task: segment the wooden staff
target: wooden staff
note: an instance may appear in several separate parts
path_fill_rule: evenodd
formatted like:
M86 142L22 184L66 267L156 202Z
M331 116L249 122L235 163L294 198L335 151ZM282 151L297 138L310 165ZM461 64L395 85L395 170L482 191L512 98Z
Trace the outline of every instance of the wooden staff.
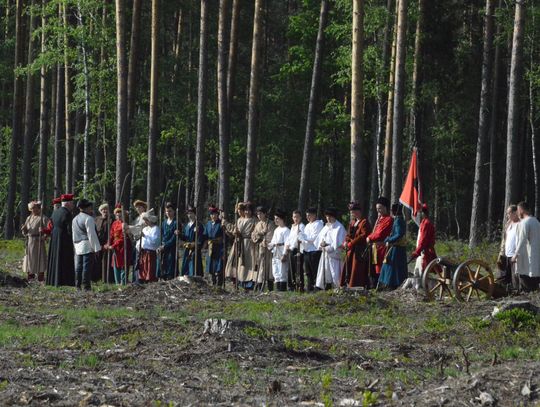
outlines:
M126 218L126 211L122 203L121 207L122 209L122 219L123 225L122 229L123 239L124 261L125 279L123 282L124 285L126 285L129 273L129 271L127 260L127 239L128 237L126 231L126 225L127 227ZM126 182L130 174L129 171L125 177L122 186L120 197L120 202L122 202L125 189Z
M110 283L109 278L109 270L111 262L111 254L109 249L110 243L110 239L111 217L111 212L109 207L107 222L107 251L106 264L104 270L104 271L106 278L102 280L108 284Z
M239 248L240 241L239 237L237 235L239 231L237 226L238 222L238 208L239 200L238 196L236 200L235 211L235 239L234 243L235 269L235 289L238 290L238 268L240 252L240 246Z
M164 208L165 199L167 195L169 185L169 181L167 179L166 184L166 186L165 191L162 197L159 210L159 226L160 230L159 237L160 237L159 244L159 263L159 267L161 273L163 269L163 251L161 247L163 242L163 217L162 215Z
M176 229L175 234L176 238L175 243L175 265L174 278L178 277L178 267L179 269L178 264L179 240L180 242L179 236L179 232L180 224L179 220L180 204L180 196L182 183L181 179L178 186L177 194L176 223Z

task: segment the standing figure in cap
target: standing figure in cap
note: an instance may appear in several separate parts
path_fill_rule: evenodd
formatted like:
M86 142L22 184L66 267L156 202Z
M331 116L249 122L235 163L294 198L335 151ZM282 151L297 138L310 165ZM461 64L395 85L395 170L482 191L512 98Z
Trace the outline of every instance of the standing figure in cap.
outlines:
M393 217L393 223L391 233L384 241L386 246L386 252L379 280L379 288L396 289L406 280L408 275L407 266L406 241L406 225L402 215L402 205L398 203L394 203L391 209Z
M73 218L72 225L72 236L75 252L75 264L76 286L79 290L83 288L86 290L91 290L91 276L93 265L96 260L96 254L102 250L96 230L95 222L93 216L93 203L85 199L78 200L77 206L80 211L78 215Z
M203 276L204 274L202 259L202 248L204 241L204 230L202 225L197 221L196 210L191 204L186 211L188 222L184 227L181 239L183 241L184 253L181 274L187 276Z
M206 259L206 265L207 271L211 276L213 285L221 286L223 283L223 252L224 248L223 235L223 231L220 218L219 217L219 210L216 206L212 205L209 208L209 214L210 218L205 227L204 236L208 249L208 253Z
M366 240L371 231L371 227L368 220L363 216L363 212L361 206L358 202L350 202L349 207L351 220L349 224L348 232L345 241L345 247L347 251L346 262L342 273L341 282L341 287L360 287L369 288L369 256L364 256L367 247Z
M158 225L157 227L158 218L154 213L152 208L148 211L143 213L141 217L145 223L145 226L142 230L140 239L137 243L137 249L139 252L139 283L145 283L157 281L157 275L156 271L157 265L157 249L159 248L160 232Z
M100 244L104 248L108 242L110 230L112 222L110 215L109 206L107 203L103 203L98 207L99 214L95 219L96 229ZM111 281L112 274L110 264L107 264L107 258L105 250L98 253L92 275L92 281L94 282L98 281L104 277L104 283Z
M176 213L175 206L170 202L165 203L165 218L162 222L161 227L161 245L158 250L160 260L158 263L158 279L169 280L175 278L175 265L176 235L177 225L175 217Z
M254 261L255 253L255 246L252 240L252 234L257 220L253 216L253 205L249 203L239 203L235 209L239 216L236 223L228 222L222 212L222 225L228 234L235 239L234 243L227 261L225 276L234 281L238 277L238 283L245 285L253 274L255 267Z
M31 213L27 218L21 229L22 233L26 238L26 245L25 256L23 262L23 270L27 275L29 280L34 279L37 275L38 281L43 282L47 266L44 229L50 220L46 216L42 214L42 205L40 201L33 201L28 204L28 208Z
M327 222L321 231L315 243L318 248L322 251L322 257L319 264L316 282L316 287L323 290L333 287L338 289L340 282L343 264L341 256L346 235L346 231L343 225L337 219L338 214L336 209L332 208L327 208L324 213Z
M133 270L132 283L139 283L139 278L140 252L139 254L140 241L142 237L142 231L146 224L142 217L148 207L145 201L139 200L135 200L133 204L136 210L138 215L133 224L124 226L129 235L136 246L136 249L133 253Z
M293 290L297 289L303 293L305 286L303 268L304 254L303 256L304 249L304 245L300 240L300 234L304 232L305 228L304 224L302 222L302 215L299 210L295 210L292 215L292 223L290 233L286 243L285 248L289 256L291 269L290 270L288 280L289 288Z
M411 257L412 259L416 258L416 262L414 272L414 288L418 291L421 287L421 279L423 271L431 261L437 257L435 250L435 228L429 217L429 210L427 205L423 203L421 212L422 222L421 220L417 241L416 247Z
M276 226L272 220L268 219L267 210L264 206L258 206L255 211L259 220L254 227L251 237L253 243L255 256L254 261L254 271L249 279L255 283L255 289L261 289L264 282L267 281L269 291L273 291L273 283L274 279L272 271L273 269L272 263L273 257L270 245Z
M72 221L73 217L72 212L74 207L72 194L65 194L61 196L61 207L55 210L51 217L53 227L51 235L51 240L49 248L47 273L46 278L46 284L54 286L75 286L75 280L74 251L72 236Z
M306 215L308 223L305 227L303 232L300 232L299 237L304 246L304 268L308 282L307 290L311 292L314 290L318 268L322 252L315 243L324 226L323 222L319 219L317 219L317 208L311 207L306 210Z
M382 266L386 252L386 245L384 241L390 234L392 229L393 220L389 213L390 205L390 201L384 197L379 197L376 204L376 209L378 216L373 230L366 240L367 244L370 245L370 284L371 288L375 288L377 285L378 279L382 269Z
M132 244L129 238L124 239L123 225L122 208L120 204L118 204L114 211L115 219L111 226L110 233L110 245L105 248L108 250L112 250L113 254L111 262L114 272L114 280L117 285L127 285L127 275L129 268L132 264ZM127 259L127 265L123 264ZM127 250L127 254L123 252ZM127 219L127 212L125 216Z
M51 236L53 228L52 220L50 219L49 218L48 222L44 228L43 227L42 233L46 235L47 236ZM52 200L53 213L56 209L59 209L61 205L61 199L62 198L58 197Z
M278 291L287 291L288 276L289 268L289 258L285 246L290 234L290 229L286 226L285 221L287 214L283 211L277 210L275 214L274 221L277 226L274 231L272 238L268 246L272 253L272 271L274 280L275 280Z

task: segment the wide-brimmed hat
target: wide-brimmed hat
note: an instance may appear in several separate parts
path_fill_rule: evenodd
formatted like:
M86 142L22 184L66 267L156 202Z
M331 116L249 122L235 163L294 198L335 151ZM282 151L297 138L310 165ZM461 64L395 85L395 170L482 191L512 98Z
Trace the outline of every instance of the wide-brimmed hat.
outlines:
M146 209L148 208L148 204L145 202L141 200L138 199L134 201L133 204L134 207L141 206L145 208Z
M28 210L31 211L34 207L39 206L41 207L42 203L42 202L38 200L39 201L32 201L29 203L28 204Z
M154 214L154 210L153 208L146 212L145 212L141 215L142 217L142 219L147 220L151 223L154 224L156 224L158 220L158 217Z

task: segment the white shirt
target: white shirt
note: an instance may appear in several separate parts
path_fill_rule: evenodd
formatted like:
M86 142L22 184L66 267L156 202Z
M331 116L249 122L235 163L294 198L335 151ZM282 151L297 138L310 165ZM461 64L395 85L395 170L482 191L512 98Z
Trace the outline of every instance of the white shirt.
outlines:
M285 243L286 243L290 233L290 229L285 226L281 227L277 227L274 231L272 239L269 245L269 249L273 252L273 257L281 258L285 252Z
M505 245L505 256L509 258L513 257L516 253L517 239L517 231L519 222L512 222L506 230Z
M292 225L291 228L289 236L285 244L286 248L290 250L298 249L298 241L300 240L299 235L300 233L304 232L305 226L302 222L298 225ZM300 242L300 252L304 252L304 244Z
M76 255L81 255L98 252L102 249L97 234L94 218L84 212L80 212L72 221L72 238L74 245Z
M154 251L158 249L159 245L160 236L159 227L154 225L155 226L146 226L142 231L143 235L139 242L137 240L137 249L140 250L139 244L142 242L142 248L145 250L154 250Z
M521 220L518 224L517 234L516 253L518 255L517 262L517 274L524 275L531 277L540 277L540 222L532 215Z
M315 242L319 234L324 226L323 222L321 220L317 220L309 223L305 227L303 232L299 234L300 239L304 244L304 252L308 252L319 251L318 246L315 245Z
M323 250L328 253L330 257L335 258L340 258L340 254L339 250L345 240L346 236L346 231L344 227L337 219L334 223L327 223L324 227L319 234L315 244L318 248L324 242L326 245Z

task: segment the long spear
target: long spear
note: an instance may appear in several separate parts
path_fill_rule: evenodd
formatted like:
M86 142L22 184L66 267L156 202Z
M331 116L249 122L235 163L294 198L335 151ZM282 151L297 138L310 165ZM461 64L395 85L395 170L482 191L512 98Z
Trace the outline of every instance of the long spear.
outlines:
M180 201L180 196L182 183L181 179L178 186L177 196L176 221L176 230L175 251L175 269L174 273L175 279L178 275L178 266L179 238L179 229L180 221L179 223Z
M122 203L121 207L122 209L122 219L123 225L122 229L123 239L124 262L125 278L122 284L126 285L128 277L128 269L129 271L127 260L127 239L126 226L127 228L126 219L126 211ZM126 183L130 173L128 172L125 177L123 181L120 197L120 202L123 202L123 197L125 190Z
M44 195L42 195L41 203L40 219L38 231L38 251L37 272L37 277L39 282L39 274L41 266L42 243L44 246L44 242L42 242L42 235L43 219L44 199Z
M163 262L163 250L161 250L161 248L163 241L163 232L162 217L164 202L167 195L169 184L169 180L166 181L166 186L165 191L162 197L159 210L159 218L160 236L160 240L159 245L160 249L159 254L159 263L160 271L162 271L163 267L162 260Z

